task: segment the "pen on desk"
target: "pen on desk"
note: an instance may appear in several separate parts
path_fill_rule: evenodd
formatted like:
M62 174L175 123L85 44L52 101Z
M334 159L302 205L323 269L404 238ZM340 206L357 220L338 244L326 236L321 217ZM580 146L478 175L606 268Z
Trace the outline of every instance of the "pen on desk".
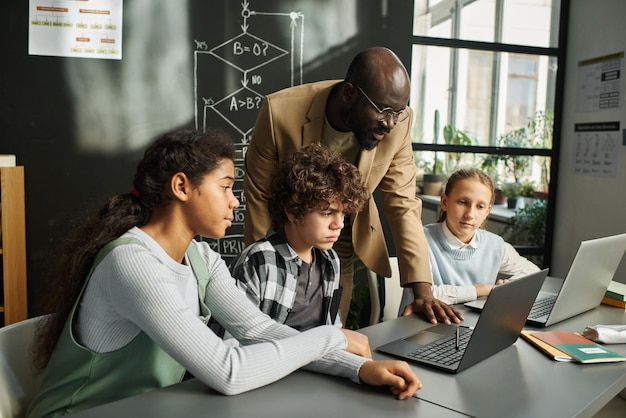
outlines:
M456 328L456 347L457 351L459 349L460 339L460 329L458 328Z

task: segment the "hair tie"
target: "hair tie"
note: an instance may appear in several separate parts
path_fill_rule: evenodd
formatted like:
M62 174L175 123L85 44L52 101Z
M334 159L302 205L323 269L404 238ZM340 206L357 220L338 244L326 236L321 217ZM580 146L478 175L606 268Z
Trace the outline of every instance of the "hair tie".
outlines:
M134 187L132 189L131 187L130 194L131 194L139 198L140 196L141 198L141 192Z

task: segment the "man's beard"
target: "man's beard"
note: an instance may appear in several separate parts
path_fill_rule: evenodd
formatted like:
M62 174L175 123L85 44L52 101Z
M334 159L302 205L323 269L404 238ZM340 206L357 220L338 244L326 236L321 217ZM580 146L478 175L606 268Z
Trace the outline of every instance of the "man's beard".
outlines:
M378 146L380 141L376 140L371 134L371 131L368 129L361 128L359 121L360 120L352 109L349 110L346 116L345 122L355 136L362 150L371 150Z
M356 138L362 150L371 150L378 146L380 141L377 140L371 136L370 136L368 131L359 131L354 133Z

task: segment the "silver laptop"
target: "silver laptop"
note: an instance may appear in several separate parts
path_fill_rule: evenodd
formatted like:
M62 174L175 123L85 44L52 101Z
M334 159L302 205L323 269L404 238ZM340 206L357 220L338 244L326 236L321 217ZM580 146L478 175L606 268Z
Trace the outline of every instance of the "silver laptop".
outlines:
M578 250L567 275L558 292L540 291L527 320L527 324L536 326L545 327L569 318L599 306L626 250L626 234L620 234L581 242ZM474 301L464 305L476 310L481 310L484 303L484 298Z
M413 335L378 347L377 351L395 356L411 362L435 368L452 373L457 373L487 358L513 344L520 334L532 305L549 271L546 269L496 287L492 291L474 328L456 325L436 324Z

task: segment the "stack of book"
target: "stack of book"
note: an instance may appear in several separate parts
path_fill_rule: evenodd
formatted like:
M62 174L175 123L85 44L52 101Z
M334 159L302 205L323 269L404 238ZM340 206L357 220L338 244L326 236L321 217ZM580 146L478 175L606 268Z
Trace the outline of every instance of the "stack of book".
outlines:
M549 357L557 361L572 361L580 363L588 363L621 362L626 361L626 356L620 354L584 337L578 333L566 331L538 331L538 332L523 330L520 335Z
M612 281L609 285L604 297L603 296L602 303L605 304L622 308L626 308L626 284L614 281Z

